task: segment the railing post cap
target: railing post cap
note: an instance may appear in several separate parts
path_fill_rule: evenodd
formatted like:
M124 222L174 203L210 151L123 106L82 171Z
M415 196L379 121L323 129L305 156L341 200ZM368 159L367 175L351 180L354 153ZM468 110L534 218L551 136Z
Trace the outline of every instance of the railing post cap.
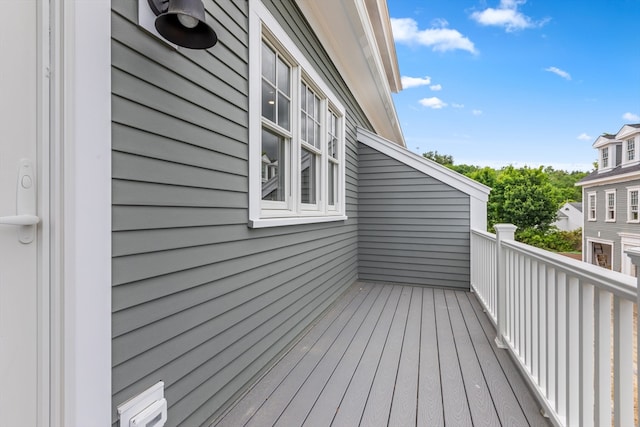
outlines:
M517 228L518 227L512 224L496 224L495 223L494 228L497 231L504 232L508 232L510 231L515 232L515 231Z

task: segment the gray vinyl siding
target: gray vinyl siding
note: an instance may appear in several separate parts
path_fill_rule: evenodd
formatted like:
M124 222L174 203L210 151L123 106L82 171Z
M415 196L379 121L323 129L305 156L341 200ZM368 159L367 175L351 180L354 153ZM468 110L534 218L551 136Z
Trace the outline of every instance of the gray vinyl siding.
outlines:
M117 424L117 406L162 379L169 408L168 426L198 426L214 418L259 375L316 318L357 278L357 161L356 126L371 127L292 0L264 2L346 107L346 204L348 221L261 229L248 229L248 2L243 0L204 0L220 42L209 51L172 50L137 25L137 1L112 0L112 176L113 221L112 360L112 423Z
M600 240L605 240L613 242L613 257L612 269L615 271L621 271L621 265L622 253L620 233L631 233L640 235L640 223L627 223L628 198L627 187L633 187L640 186L640 180L636 179L620 183L608 184L586 187L583 190L584 209L583 210L584 219L583 240L583 252L586 254L589 249L587 245L587 239L592 238ZM606 194L608 190L615 190L616 194L616 219L613 223L605 221L607 217ZM588 194L596 191L596 221L590 221L588 217Z
M365 280L469 289L470 283L470 200L468 195L363 144L359 144L359 173L358 192L359 229L358 234L359 278Z

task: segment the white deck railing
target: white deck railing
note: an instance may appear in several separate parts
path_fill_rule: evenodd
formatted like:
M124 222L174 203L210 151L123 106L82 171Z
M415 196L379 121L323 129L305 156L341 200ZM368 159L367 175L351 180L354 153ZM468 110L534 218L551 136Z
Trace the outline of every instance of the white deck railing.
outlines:
M569 426L634 426L637 422L637 411L633 404L639 398L633 387L637 379L634 341L638 340L636 320L634 314L638 301L638 287L636 278L513 241L515 226L503 224L495 226L497 235L473 229L471 236L471 277L472 287L496 326L498 345L511 352L554 424ZM640 262L640 249L627 252L636 266Z

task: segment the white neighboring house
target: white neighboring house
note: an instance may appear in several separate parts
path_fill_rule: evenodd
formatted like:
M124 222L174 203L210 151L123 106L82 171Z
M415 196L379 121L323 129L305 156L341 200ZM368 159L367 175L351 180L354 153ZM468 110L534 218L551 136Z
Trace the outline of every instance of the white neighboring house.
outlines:
M582 202L567 202L557 210L557 220L552 224L562 231L572 231L583 227L584 222L583 217Z

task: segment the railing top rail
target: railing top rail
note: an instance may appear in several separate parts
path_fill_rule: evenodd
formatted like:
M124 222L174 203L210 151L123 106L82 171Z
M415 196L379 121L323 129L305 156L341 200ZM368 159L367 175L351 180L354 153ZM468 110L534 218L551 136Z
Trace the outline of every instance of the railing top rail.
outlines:
M471 233L474 234L476 234L483 237L490 238L495 240L496 239L496 235L492 233L489 232L476 229L471 229Z
M595 265L580 261L538 248L520 242L512 241L503 241L504 246L517 252L525 254L569 275L591 284L600 289L608 291L622 298L635 302L636 300L637 278L621 273L609 270Z

